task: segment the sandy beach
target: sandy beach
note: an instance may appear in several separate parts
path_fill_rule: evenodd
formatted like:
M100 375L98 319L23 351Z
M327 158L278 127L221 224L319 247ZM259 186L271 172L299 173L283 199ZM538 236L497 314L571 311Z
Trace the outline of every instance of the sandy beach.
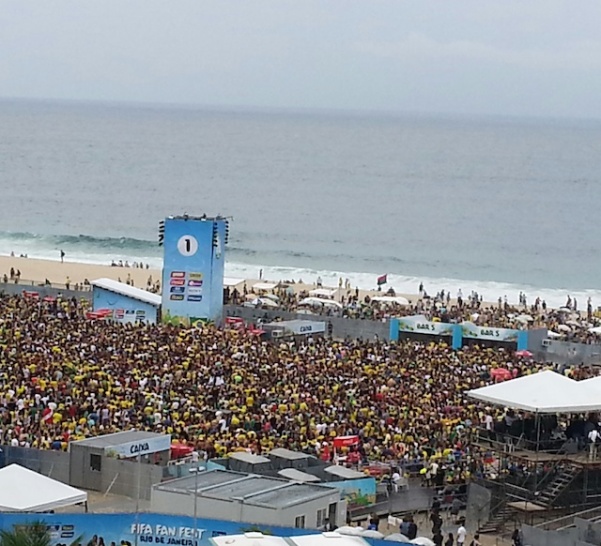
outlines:
M130 267L117 267L106 265L56 261L31 258L0 256L0 280L5 276L10 277L11 268L21 273L19 284L23 285L36 286L42 285L48 280L53 287L65 288L67 283L73 289L77 284L80 288L85 285L85 281L91 281L101 278L107 278L125 283L129 277L134 286L145 289L150 279L154 282L161 279L161 272L156 269L145 269ZM236 286L241 291L245 282L249 293L256 283L263 282L276 283L285 279L241 279ZM296 283L291 285L295 292L308 291L316 288L315 284ZM354 287L349 290L323 286L336 292L334 299L339 300L341 296L350 292L354 293ZM360 290L360 297L380 295L384 294L388 287L384 285L383 292ZM412 304L420 297L415 294L396 294L407 298Z

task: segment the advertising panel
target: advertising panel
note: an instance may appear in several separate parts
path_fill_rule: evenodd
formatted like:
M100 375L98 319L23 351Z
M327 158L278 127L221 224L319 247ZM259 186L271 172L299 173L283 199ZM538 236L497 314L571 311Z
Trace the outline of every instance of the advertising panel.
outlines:
M441 322L428 321L425 317L419 316L399 318L398 323L399 331L420 334L426 334L440 336L452 336L455 329L455 325Z
M281 527L197 518L196 523L192 517L148 513L92 514L6 514L0 514L0 529L9 532L36 523L41 522L47 526L51 538L50 546L93 545L104 544L108 546L139 546L143 544L154 544L163 546L213 546L213 539L230 535L238 535L250 532L260 532L266 535L285 537L305 536L321 532L309 529ZM366 483L360 487L360 498L375 495ZM370 538L365 540L373 546L388 546L389 542ZM407 543L396 542L400 546ZM351 497L357 493L350 492Z
M211 264L213 253L213 222L209 219L204 220L192 218L179 217L165 219L164 236L164 259L162 283L162 316L164 322L189 325L197 319L206 319L210 316Z
M129 442L115 446L110 447L105 449L105 451L110 451L110 453L121 457L131 458L143 455L171 450L171 435L164 435L162 436Z
M502 328L486 327L482 327L470 322L465 322L461 324L463 338L478 339L490 341L507 342L514 343L518 341L520 330Z

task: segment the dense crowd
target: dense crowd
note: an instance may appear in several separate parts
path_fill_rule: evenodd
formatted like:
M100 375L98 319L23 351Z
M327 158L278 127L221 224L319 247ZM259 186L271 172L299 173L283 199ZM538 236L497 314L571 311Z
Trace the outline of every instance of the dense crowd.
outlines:
M238 331L212 328L182 329L164 325L123 325L87 320L79 300L35 301L18 296L0 297L0 443L63 451L71 440L132 428L165 432L214 458L239 450L261 453L279 446L323 455L337 435L359 435L361 442L356 454L362 460L400 460L409 465L433 460L465 461L470 454L475 465L478 459L469 444L470 433L490 415L503 416L466 398L466 390L491 383L495 368L502 367L517 376L543 367L498 349L469 348L455 352L444 344L390 343L374 341L316 339L278 344L264 342ZM463 479L478 467L456 466L459 476L449 472L449 479Z
M292 312L304 311L323 315L365 320L384 320L394 317L421 315L427 320L448 323L472 322L478 326L522 330L537 328L548 328L553 339L589 343L601 343L601 312L594 310L591 298L587 299L585 311L579 310L576 299L567 296L565 305L557 309L550 308L545 301L538 298L529 303L525 294L520 293L517 302L510 302L507 297L499 297L496 303L485 303L481 295L473 291L465 297L461 291L453 295L448 291L443 290L431 296L420 285L418 294L412 300L397 296L393 288L377 296L362 293L358 288L351 289L348 284L338 290L323 290L324 295L329 292L333 295L312 297L312 290L294 291L294 283L279 283L275 288L268 290L258 290L245 284L241 288L226 289L226 302L271 310L277 309ZM316 285L316 291L322 290Z

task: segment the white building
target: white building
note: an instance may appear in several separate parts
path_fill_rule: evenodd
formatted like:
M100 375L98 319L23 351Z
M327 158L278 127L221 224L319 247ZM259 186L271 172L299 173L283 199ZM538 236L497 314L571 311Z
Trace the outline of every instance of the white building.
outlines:
M324 527L326 519L335 524L342 525L346 522L346 501L342 500L340 490L326 486L293 482L283 479L267 477L223 470L211 470L155 485L152 490L151 510L155 512L192 516L196 514L198 518L216 519L265 525L317 529ZM196 503L193 499L196 490Z

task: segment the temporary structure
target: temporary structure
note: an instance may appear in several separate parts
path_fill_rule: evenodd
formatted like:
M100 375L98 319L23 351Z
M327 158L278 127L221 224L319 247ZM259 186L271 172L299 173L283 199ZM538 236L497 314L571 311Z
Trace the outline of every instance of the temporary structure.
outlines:
M594 390L583 382L577 382L565 376L551 371L547 370L535 374L523 376L515 379L469 391L467 396L500 406L539 413L571 413L601 410L601 399Z
M387 303L401 305L405 306L411 304L407 298L400 296L376 296L370 299L374 302Z
M43 512L73 505L87 502L87 493L23 467L16 464L12 464L0 470L0 512Z
M325 306L329 306L338 308L342 308L341 304L333 300L323 299L315 297L308 297L299 302L299 305L307 305L318 306L320 305Z
M333 289L319 288L314 289L309 291L309 296L331 298L336 294L337 290Z

